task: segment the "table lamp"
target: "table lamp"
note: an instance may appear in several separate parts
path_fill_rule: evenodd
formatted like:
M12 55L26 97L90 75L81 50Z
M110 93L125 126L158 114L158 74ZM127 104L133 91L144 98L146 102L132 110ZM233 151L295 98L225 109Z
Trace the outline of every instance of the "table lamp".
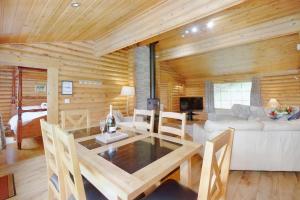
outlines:
M129 115L128 106L129 108L129 96L134 96L135 94L135 88L131 86L123 86L121 91L121 95L124 96L128 97L127 98L127 102L126 106L127 116Z
M278 99L272 98L271 98L267 104L267 107L272 108L276 108L280 107L280 105L278 101L276 100Z

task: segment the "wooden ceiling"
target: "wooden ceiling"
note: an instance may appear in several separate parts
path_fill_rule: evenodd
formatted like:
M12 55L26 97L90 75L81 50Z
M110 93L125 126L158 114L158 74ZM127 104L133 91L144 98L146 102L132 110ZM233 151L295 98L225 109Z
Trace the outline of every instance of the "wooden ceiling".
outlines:
M76 41L84 41L91 40L96 41L94 47L97 56L106 54L134 44L154 36L215 13L239 4L246 0L203 0L199 1L191 0L182 0L178 1L170 0L0 0L0 43L22 43ZM80 2L80 7L75 8L71 6L71 2Z
M162 62L166 62L178 72L187 78L198 77L200 76L205 77L229 74L248 73L257 73L276 70L283 70L300 68L300 52L296 50L296 46L300 41L300 0L248 0L246 2L218 13L191 23L182 27L165 33L141 43L141 45L158 40L159 60ZM201 30L194 34L188 34L183 38L184 31L194 26ZM215 22L213 29L207 29L206 24L211 21Z
M299 40L299 34L294 34L292 35L271 39L249 44L226 48L197 55L182 58L168 61L164 61L177 72L186 78L193 78L206 77L235 74L252 73L260 73L290 70L300 68L300 54L296 49L296 45Z
M248 0L248 1L223 11L191 23L189 24L165 33L153 38L147 42L155 41L159 41L159 47L161 51L188 44L197 42L221 35L257 25L262 23L269 22L276 19L300 13L300 0ZM182 38L182 34L183 34L185 30L189 29L194 26L196 26L201 30L194 34L189 34ZM206 22L214 21L214 27L211 29L206 28Z
M127 19L139 14L161 2L161 0L79 0L75 2L80 2L81 6L76 8L71 7L71 0L0 0L0 43L15 43L38 42L67 41L73 41L94 40L98 38L103 34L119 25Z

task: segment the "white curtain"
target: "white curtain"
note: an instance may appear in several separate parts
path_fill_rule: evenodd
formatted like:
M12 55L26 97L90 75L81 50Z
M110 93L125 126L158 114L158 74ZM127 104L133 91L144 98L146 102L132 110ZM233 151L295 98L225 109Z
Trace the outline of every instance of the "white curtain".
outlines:
M253 106L262 106L261 89L260 79L257 77L253 77L252 80L251 92L250 101L250 105Z
M215 112L214 99L214 85L212 81L205 81L205 109L207 113L211 113Z

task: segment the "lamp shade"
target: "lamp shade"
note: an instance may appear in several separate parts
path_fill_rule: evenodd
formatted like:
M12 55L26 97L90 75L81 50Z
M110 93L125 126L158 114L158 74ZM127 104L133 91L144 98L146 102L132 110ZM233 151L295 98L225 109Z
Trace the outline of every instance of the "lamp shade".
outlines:
M130 86L123 86L121 91L121 95L124 96L134 96L135 94L135 88Z
M278 101L274 98L271 98L267 104L267 107L272 108L276 108L280 107L280 105Z

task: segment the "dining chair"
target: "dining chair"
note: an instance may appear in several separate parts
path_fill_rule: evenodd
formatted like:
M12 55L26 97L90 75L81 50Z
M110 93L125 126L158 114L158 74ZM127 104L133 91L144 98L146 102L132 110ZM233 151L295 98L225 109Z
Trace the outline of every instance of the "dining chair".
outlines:
M84 109L82 110L71 110L61 111L61 127L65 130L71 131L72 130L85 129L86 127L88 132L89 132L90 126L90 115L89 110Z
M182 185L175 180L169 179L161 184L155 191L148 196L143 199L145 200L158 200L162 199L167 200L180 200L184 199L193 200L218 200L220 199L225 200L226 198L227 184L228 180L232 149L234 129L229 129L224 132L210 141L206 142L205 150L201 173L200 183L199 187L198 194L189 188Z
M149 130L151 132L153 132L154 128L154 123L155 111L153 110L148 110L134 109L133 122L133 127L138 129ZM150 118L149 124L148 122L142 122L137 120L138 115L139 116L147 117L151 117Z
M62 173L60 165L59 155L57 146L57 142L53 127L53 125L48 123L43 119L41 119L40 122L44 148L46 160L47 167L48 181L48 199L55 199L64 200L65 198L65 192L63 184L58 184L63 182L62 179Z
M90 183L86 179L84 184L83 179L81 175L79 164L75 147L74 137L73 134L69 134L63 130L56 126L54 127L54 131L57 137L58 145L58 149L61 161L61 166L63 177L63 182L66 192L66 196L68 200L95 200L93 199L102 200L107 200L107 198Z
M185 138L186 120L186 113L167 112L160 111L159 121L158 134L167 133L179 136L183 139ZM179 128L172 127L167 125L163 125L163 120L167 118L167 119L171 119L180 120L181 122L181 127Z

